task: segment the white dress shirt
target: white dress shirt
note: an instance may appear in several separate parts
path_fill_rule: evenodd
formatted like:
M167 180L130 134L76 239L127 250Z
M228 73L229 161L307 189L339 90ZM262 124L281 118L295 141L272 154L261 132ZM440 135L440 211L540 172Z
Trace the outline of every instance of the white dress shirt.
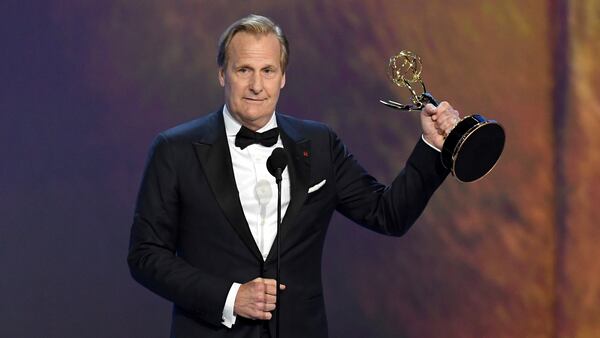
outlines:
M277 233L277 186L274 177L267 171L266 162L274 149L283 146L280 135L276 144L270 147L266 147L259 144L252 144L243 149L235 146L236 135L242 126L230 113L225 105L223 109L223 115L227 139L232 161L235 180L244 214L253 237L261 253L264 261L266 260ZM222 324L230 328L235 323L236 317L233 311L236 296L241 284L233 283L228 294L223 311ZM281 218L284 216L290 201L290 185L288 168L282 172L281 201ZM278 126L274 112L269 122L256 132L263 132Z

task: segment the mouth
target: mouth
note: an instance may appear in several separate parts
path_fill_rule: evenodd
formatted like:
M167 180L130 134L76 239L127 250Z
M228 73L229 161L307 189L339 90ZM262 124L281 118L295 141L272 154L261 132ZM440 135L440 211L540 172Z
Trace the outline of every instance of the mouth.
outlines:
M256 98L248 97L244 97L244 100L247 101L254 102L258 103L263 102L267 100L267 98Z

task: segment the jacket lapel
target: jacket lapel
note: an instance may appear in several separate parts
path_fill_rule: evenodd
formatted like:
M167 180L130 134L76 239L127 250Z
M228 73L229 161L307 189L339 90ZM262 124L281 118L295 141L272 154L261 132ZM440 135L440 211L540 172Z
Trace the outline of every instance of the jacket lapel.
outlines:
M306 139L295 127L292 121L287 117L283 115L277 115L277 122L280 129L282 142L288 154L288 167L290 178L290 195L291 199L281 224L281 234L277 234L276 240L281 235L280 239L284 244L287 235L293 226L306 198L309 185L310 175L310 161L311 145L310 140ZM277 252L275 242L271 249L267 258L267 261L275 260Z
M258 260L262 261L262 257L250 230L239 199L239 195L235 181L229 148L227 141L223 119L222 110L211 115L205 126L200 139L194 143L195 151L200 162L213 193L225 216L245 244Z

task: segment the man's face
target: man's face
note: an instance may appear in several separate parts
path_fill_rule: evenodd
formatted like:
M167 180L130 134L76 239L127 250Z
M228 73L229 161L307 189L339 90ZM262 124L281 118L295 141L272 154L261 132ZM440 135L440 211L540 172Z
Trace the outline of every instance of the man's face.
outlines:
M281 67L280 58L280 43L274 34L256 35L244 32L238 32L231 40L227 53L227 64L219 70L219 83L224 87L225 101L232 116L249 129L257 130L264 126L269 121L277 103L280 91L285 86L285 75Z

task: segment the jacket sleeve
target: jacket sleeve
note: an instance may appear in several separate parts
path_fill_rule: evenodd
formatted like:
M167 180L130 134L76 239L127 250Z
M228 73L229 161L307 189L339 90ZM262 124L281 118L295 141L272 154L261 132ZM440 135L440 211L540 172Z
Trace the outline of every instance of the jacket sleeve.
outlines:
M138 196L133 223L131 230L128 263L132 277L141 284L157 294L171 301L192 315L210 324L220 325L224 306L228 291L233 282L208 274L193 266L177 255L179 200L176 164L172 146L164 136L159 135L155 140L149 155Z
M338 199L337 210L355 222L372 230L386 235L397 236L403 235L419 217L436 189L440 186L449 172L441 163L439 152L428 146L423 140L419 140L408 159L405 166L396 177L391 185L386 187L378 182L361 167L335 133L331 132L330 137L332 153L332 162L334 166Z

